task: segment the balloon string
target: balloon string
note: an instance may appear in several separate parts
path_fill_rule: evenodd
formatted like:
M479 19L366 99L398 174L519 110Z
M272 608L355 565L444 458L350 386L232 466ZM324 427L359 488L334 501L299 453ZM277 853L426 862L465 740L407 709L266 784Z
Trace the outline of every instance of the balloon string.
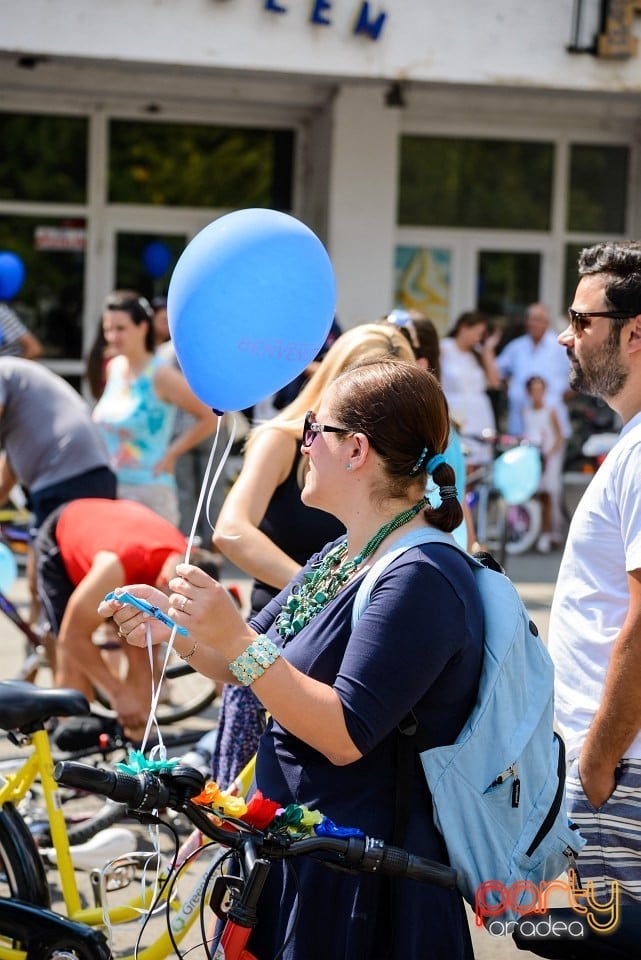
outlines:
M146 726L140 749L143 756L152 727L156 728L158 739L158 744L152 752L159 753L162 760L166 758L166 750L162 738L161 730L156 716L156 712L166 668L168 656L172 648L176 631L175 626L172 630L168 645L168 650L164 660L159 679L156 686L154 680L154 649L151 636L151 625L146 623L146 638L148 655L150 664L151 680L151 704L149 717Z
M162 759L166 759L166 753L156 715L156 711L169 658L173 648L176 631L175 627L171 632L157 685L154 682L154 667L153 648L151 642L151 632L148 624L147 631L147 643L151 669L151 682L152 698L150 712L140 750L144 753L151 729L155 726L159 740L158 748L153 749L160 753ZM188 540L184 562L188 563L195 538L197 526L208 485L214 459L218 444L222 417L219 417L217 424L213 442L200 491L192 525ZM206 507L206 515L210 528L214 529L210 519L209 512L214 490L228 459L235 438L236 422L234 417L232 422L229 439L222 457L211 482Z
M212 532L214 531L214 526L211 521L210 511L213 494L217 483L229 458L230 452L235 440L236 428L236 419L233 417L229 438L226 447L215 475L210 486L206 504L206 511L205 516Z

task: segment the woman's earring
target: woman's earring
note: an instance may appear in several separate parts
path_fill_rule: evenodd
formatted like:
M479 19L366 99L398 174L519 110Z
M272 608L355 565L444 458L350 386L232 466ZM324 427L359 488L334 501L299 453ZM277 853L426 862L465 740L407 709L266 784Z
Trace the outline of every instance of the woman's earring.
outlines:
M352 469L352 467L351 463L348 463L346 466L346 468L348 471Z

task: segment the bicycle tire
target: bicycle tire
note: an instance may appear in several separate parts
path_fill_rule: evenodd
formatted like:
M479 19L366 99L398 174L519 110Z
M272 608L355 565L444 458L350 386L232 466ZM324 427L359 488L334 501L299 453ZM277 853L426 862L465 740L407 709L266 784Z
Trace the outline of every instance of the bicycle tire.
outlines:
M540 502L532 499L522 504L512 505L508 509L506 550L509 555L520 555L531 549L538 540L541 530L542 511Z
M156 719L160 725L171 725L199 715L211 705L218 695L216 682L200 674L172 652L165 674L164 691L156 711ZM115 713L110 707L108 701L101 691L95 690L96 702L107 716L115 717Z
M49 887L47 881L45 867L34 840L22 817L11 803L5 803L0 814L0 892L3 898L20 899L44 908L50 909L51 901Z
M106 801L95 813L81 822L67 824L67 834L70 846L76 846L89 841L103 830L119 822L126 817L128 808L126 804L121 804L110 801ZM44 829L38 836L38 843L41 848L52 846L53 842L49 829Z
M488 551L501 566L505 568L506 560L507 520L508 505L499 490L491 490L488 498L486 518L486 534L485 545Z

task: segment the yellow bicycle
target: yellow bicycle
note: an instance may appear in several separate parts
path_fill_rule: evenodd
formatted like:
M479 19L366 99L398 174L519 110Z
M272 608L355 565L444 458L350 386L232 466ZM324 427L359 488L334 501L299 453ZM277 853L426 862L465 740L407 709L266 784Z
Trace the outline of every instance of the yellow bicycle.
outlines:
M105 883L124 886L122 873L129 875L136 865L136 857L123 857L108 868L92 872L93 906L83 905L61 801L60 789L53 775L53 761L46 723L52 717L80 716L89 712L87 699L75 690L39 688L22 681L0 681L0 728L9 731L9 738L18 746L30 749L17 771L6 775L0 787L0 960L108 960L112 955L105 936L105 928L139 920L158 898L152 884L145 884L133 900L111 906L103 902ZM198 918L203 893L208 881L207 868L198 870L188 893L182 898L173 895L170 903L172 936L165 929L152 943L129 954L121 960L161 960L174 955L175 944L184 939ZM37 779L44 798L58 873L62 906L53 912L50 888L41 854L18 808ZM217 853L216 844L208 844L196 830L180 848L173 864L165 870L165 876L187 861L196 848L208 863Z

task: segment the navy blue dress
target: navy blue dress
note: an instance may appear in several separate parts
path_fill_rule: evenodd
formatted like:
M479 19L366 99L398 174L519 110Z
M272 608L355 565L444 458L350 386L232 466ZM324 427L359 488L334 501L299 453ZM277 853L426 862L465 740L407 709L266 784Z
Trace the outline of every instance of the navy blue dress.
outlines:
M314 554L344 533L344 526L332 515L322 510L306 506L301 499L301 466L305 459L297 452L287 478L275 490L259 528L276 546L302 566ZM218 731L212 758L213 777L223 788L231 784L256 752L258 741L264 727L264 712L250 688L225 684L219 716ZM281 591L259 580L254 580L251 596L250 620Z
M470 568L458 552L444 544L427 544L409 549L386 569L373 588L368 607L352 632L350 615L360 579L353 581L283 649L283 655L302 672L335 688L342 702L349 734L364 756L352 764L338 767L271 719L258 747L257 783L264 795L282 804L297 803L319 810L339 825L360 827L366 833L392 843L394 830L398 723L413 709L427 738L433 747L454 741L475 701L482 657L483 618L480 599ZM362 960L469 960L473 957L463 900L457 893L426 884L337 871L307 858L273 866L259 910L259 923L248 945L262 960L273 959L291 934L283 955L284 960L323 960L352 957ZM411 806L404 846L413 853L447 862L444 844L433 823L429 793L417 756L410 790ZM279 641L272 624L290 590L285 590L251 622L255 629ZM296 871L301 892L299 898L292 870ZM298 912L298 922L292 934L293 920Z

